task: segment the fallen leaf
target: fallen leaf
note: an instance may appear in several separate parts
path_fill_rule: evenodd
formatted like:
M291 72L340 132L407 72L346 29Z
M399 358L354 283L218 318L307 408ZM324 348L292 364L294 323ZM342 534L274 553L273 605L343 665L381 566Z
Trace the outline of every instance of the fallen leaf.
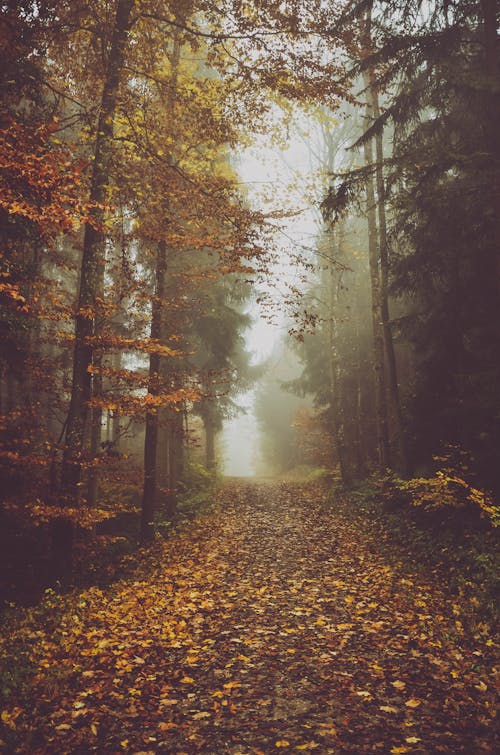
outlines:
M391 682L391 685L397 689L401 690L405 688L406 687L406 683L403 681L397 680L393 682Z
M406 707L412 708L416 708L421 705L421 701L417 699L413 698L411 698L405 703Z
M293 748L300 751L311 750L315 749L321 746L320 744L313 741L312 742L301 744L303 745L298 745Z

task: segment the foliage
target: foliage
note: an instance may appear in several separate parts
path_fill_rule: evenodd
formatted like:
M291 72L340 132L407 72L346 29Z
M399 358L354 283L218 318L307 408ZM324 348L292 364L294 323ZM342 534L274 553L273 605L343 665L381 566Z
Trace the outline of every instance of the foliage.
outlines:
M473 627L483 620L495 624L498 614L498 583L499 563L497 530L474 510L460 509L434 508L430 511L409 505L408 494L404 486L408 483L392 475L383 478L373 477L359 485L339 500L338 495L332 494L334 499L350 517L361 520L359 526L373 531L375 539L383 543L390 542L390 547L411 563L417 574L429 568L433 570L437 581L445 579L464 607L464 619Z
M217 479L215 469L208 469L201 464L191 461L185 465L184 474L181 483L181 491L178 497L178 511L181 516L191 517L196 515L203 511L206 506L213 500Z
M470 465L464 461L468 455L457 447L449 447L443 455L434 457L435 461L441 464L432 477L419 477L403 480L392 473L382 480L380 495L390 505L407 504L425 513L461 522L464 527L470 522L483 518L490 526L497 527L500 523L500 510L489 493L474 486L467 479L470 474ZM460 461L457 465L457 455Z
M286 472L285 479L298 482L308 482L314 484L327 483L331 484L337 477L337 473L324 467L314 466L306 464L301 464Z

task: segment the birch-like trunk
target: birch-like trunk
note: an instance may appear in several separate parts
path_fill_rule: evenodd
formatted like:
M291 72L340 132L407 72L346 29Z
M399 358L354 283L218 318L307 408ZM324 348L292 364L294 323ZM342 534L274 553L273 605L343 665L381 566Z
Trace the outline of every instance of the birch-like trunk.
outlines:
M146 415L146 423L144 449L144 480L141 515L141 541L150 541L154 536L154 519L156 504L158 483L157 478L157 454L159 423L158 409L152 408ZM152 304L152 315L150 335L152 340L160 341L162 334L162 313L164 304L165 284L165 278L167 267L166 241L158 242L155 270L155 294ZM150 354L148 395L154 397L160 394L160 376L161 356L154 352Z

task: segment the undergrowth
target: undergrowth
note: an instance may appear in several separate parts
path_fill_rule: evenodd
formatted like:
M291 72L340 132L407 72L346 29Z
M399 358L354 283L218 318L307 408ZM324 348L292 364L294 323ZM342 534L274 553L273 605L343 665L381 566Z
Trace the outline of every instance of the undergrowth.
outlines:
M450 491L447 499L440 505L439 496L443 481L438 476L437 483L432 479L419 478L403 482L392 474L382 478L375 475L344 494L332 488L330 504L341 507L344 513L362 520L362 526L375 532L374 542L389 553L394 552L415 571L432 572L437 578L445 581L462 602L468 606L469 622L474 625L486 621L494 624L498 616L498 578L500 563L498 552L498 532L489 514L482 514L463 500L464 490L462 485L457 486L455 493L457 500L453 506ZM421 495L422 500L415 506L414 497ZM392 545L387 549L387 539ZM437 494L431 498L432 490Z

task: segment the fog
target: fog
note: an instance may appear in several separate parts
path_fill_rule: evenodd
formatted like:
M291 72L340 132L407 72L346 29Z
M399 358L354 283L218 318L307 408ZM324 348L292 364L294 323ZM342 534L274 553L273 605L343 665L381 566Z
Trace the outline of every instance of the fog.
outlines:
M273 358L288 330L284 302L290 285L299 285L299 273L292 258L303 246L309 255L311 241L317 234L316 211L306 195L307 180L311 177L311 152L302 139L301 133L308 130L309 125L305 116L300 116L294 130L288 129L288 143L286 147L269 147L259 139L239 157L235 166L245 187L249 202L256 207L267 206L269 210L283 209L286 202L291 216L282 220L276 236L277 256L266 280L258 282L256 300L263 295L268 301L263 305L253 302L249 311L254 322L245 335L246 346L252 354L252 364L266 364L266 370L253 389L236 398L241 411L240 415L225 422L219 441L222 472L228 476L254 476L266 468L265 452L262 447L262 439L255 413L255 399L259 386L272 366ZM271 317L268 310L271 300L278 306ZM284 114L276 112L276 128Z

